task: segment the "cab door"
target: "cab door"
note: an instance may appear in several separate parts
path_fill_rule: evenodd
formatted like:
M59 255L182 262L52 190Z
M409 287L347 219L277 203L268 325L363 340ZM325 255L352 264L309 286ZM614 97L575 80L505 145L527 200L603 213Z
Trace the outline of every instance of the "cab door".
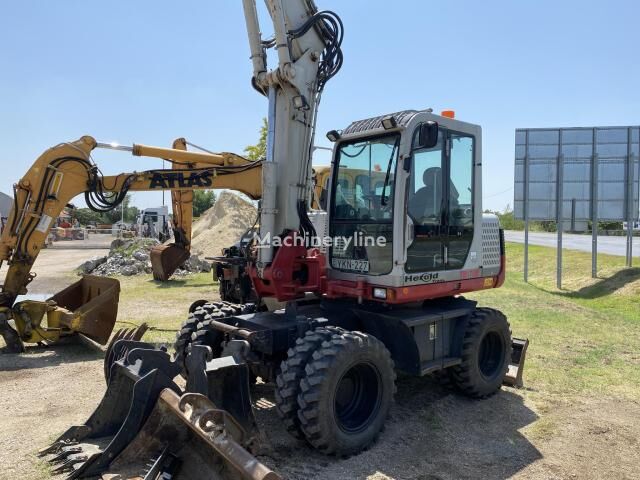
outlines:
M446 227L445 245L446 249L446 268L452 270L462 269L466 261L473 238L474 222L473 189L474 182L473 175L475 139L472 135L468 134L449 131L448 136L447 174L448 182L448 199L445 223Z
M413 224L413 241L407 249L407 262L404 269L408 272L424 272L442 270L445 264L444 257L445 253L444 244L445 232L444 217L445 206L443 202L443 173L446 168L446 133L440 128L437 144L431 148L421 148L416 145L418 141L418 134L414 135L414 148L412 154L412 161L407 200L407 213Z
M440 128L437 144L431 148L420 148L417 141L418 136L414 134L414 144L407 200L407 214L413 224L413 240L407 250L407 262L404 269L411 273L461 269L466 260L473 237L473 169L475 141L472 135Z

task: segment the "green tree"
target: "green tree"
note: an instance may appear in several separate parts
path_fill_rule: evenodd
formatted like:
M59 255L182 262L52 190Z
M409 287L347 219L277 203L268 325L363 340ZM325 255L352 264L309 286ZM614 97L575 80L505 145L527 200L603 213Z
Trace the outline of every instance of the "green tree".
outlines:
M115 223L119 221L123 218L123 212L124 214L124 223L134 223L140 210L136 207L131 205L131 194L127 194L124 199L122 203L113 209L109 211L104 213L102 216L105 223Z
M134 223L140 210L136 207L131 205L131 195L127 194L122 204L109 211L102 213L95 212L88 208L78 208L73 211L73 217L77 219L81 225L85 226L91 223L113 224L121 220L124 206L124 219L125 223Z
M514 213L510 205L507 205L503 212L495 212L499 219L501 227L507 230L524 230L524 221L515 219Z
M95 212L88 208L78 208L73 210L72 216L83 226L86 226L92 223L103 223L103 219L101 213Z
M137 207L130 205L131 201L130 195L126 195L124 202L125 203L124 208L124 223L135 223L136 220L139 213L139 209Z
M193 213L194 217L199 217L207 210L212 207L215 203L216 198L215 194L213 190L195 190L193 198Z
M258 143L254 145L250 145L245 148L244 151L248 159L255 161L256 160L265 159L266 157L267 138L268 126L267 119L263 117L262 121L262 125L260 129Z

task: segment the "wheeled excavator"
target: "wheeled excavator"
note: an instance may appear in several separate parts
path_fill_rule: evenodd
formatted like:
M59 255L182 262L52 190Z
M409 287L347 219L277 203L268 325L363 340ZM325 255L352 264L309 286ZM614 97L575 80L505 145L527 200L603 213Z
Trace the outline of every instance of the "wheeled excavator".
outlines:
M312 188L311 155L319 102L324 87L342 66L342 23L335 13L318 10L312 0L265 0L275 31L274 39L262 39L255 0L242 0L253 67L252 86L268 99L267 156L261 166L261 198L258 235L247 248L230 251L226 259L243 267L256 298L279 301L285 308L263 310L250 303L241 304L203 299L191 305L188 318L177 336L174 355L141 341L118 340L104 364L108 387L102 401L85 424L72 427L43 452L69 479L102 475L102 479L143 478L279 478L253 456L264 442L252 409L250 384L257 378L274 386L277 411L288 432L327 455L351 456L372 445L380 433L394 399L396 371L418 376L432 374L450 382L464 395L481 399L496 393L503 384L520 385L528 341L513 338L505 315L463 297L464 293L501 287L505 277L504 237L496 216L482 214L482 137L480 127L457 119L452 111L407 110L355 121L342 130L331 130L326 137L334 144L330 178L325 188L326 214L309 217L308 204ZM268 70L266 50L275 49L278 65ZM179 373L187 380L184 387L174 382ZM313 239L326 239L320 246Z

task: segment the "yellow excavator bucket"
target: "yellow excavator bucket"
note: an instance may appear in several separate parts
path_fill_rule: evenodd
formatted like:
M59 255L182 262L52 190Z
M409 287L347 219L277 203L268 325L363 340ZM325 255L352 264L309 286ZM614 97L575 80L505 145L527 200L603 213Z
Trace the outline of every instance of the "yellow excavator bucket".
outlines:
M14 305L16 326L22 341L33 343L41 342L54 343L63 337L79 333L102 345L107 343L113 330L117 316L120 287L118 280L102 277L86 275L80 280L67 287L45 301L25 300ZM46 324L42 321L46 318Z
M107 343L113 330L117 317L120 286L118 280L105 277L91 276L87 275L80 280L54 295L51 299L57 304L58 308L48 314L48 321L54 313L60 314L60 325L73 331L84 335L102 345Z
M154 279L158 281L167 281L179 266L189 259L190 255L189 251L175 244L170 244L166 245L159 245L151 248L150 257Z

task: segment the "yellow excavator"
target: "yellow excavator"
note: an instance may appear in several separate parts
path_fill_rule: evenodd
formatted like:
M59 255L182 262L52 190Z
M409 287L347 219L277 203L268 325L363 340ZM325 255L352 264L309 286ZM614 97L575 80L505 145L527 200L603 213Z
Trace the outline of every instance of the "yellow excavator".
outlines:
M76 141L59 144L43 153L14 187L14 205L0 237L0 265L7 261L8 267L0 293L0 332L5 340L7 352L22 352L26 343L53 343L68 335L81 334L102 345L107 344L116 320L120 283L115 279L87 276L45 301L29 300L15 301L27 292L27 286L35 277L32 268L58 215L75 196L84 194L87 205L95 211L102 212L116 208L130 191L172 190L174 243L153 247L151 256L154 278L165 281L189 257L192 221L193 189L225 188L240 191L257 200L261 195L261 161L252 161L235 154L186 151L187 141L181 138L176 140L171 149L137 144L130 147L96 142L91 136L85 136ZM136 156L161 158L170 161L173 168L102 176L91 155L101 148L127 151Z

